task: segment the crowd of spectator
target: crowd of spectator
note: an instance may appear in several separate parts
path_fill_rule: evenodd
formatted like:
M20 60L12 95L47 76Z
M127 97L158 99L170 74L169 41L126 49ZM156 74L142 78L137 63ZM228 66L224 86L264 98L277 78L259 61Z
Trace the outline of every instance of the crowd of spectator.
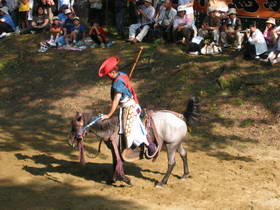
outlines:
M275 18L269 18L266 22L266 28L263 30L258 29L256 22L251 22L247 28L244 27L241 19L237 17L237 12L233 5L229 5L229 8L222 8L220 9L209 7L207 13L201 22L197 21L196 14L193 8L193 0L114 0L115 13L114 20L116 28L120 38L125 40L134 44L144 41L150 37L154 39L163 39L167 43L176 43L186 45L191 52L198 55L205 45L218 47L221 49L232 46L237 50L244 50L244 57L250 59L258 59L271 62L272 64L280 62L280 26L277 26ZM104 6L102 0L85 0L88 5L88 19L87 23L81 21L77 14L79 13L75 7L75 0L0 0L0 39L13 34L38 33L48 31L50 35L47 45L52 47L63 46L69 47L80 45L89 37L90 37L94 47L99 46L103 48L112 44L108 39L106 31L102 26L104 17L102 10ZM130 24L128 28L126 26L129 21Z

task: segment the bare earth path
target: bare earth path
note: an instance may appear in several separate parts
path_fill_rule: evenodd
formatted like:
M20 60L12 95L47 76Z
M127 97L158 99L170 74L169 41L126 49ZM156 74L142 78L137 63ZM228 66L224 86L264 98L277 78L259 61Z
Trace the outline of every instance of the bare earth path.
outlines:
M233 63L231 55L225 55L209 57L189 56L175 46L163 47L146 46L144 56L134 77L134 83L143 106L153 109L170 109L181 113L184 109L186 99L192 94L198 95L201 99L202 118L194 125L191 135L187 136L184 146L188 148L191 176L183 181L179 179L183 172L182 163L178 155L176 166L167 186L160 189L154 187L154 183L161 179L167 167L166 154L164 150L156 162L145 160L125 165L126 172L133 182L133 187L119 182L113 185L105 184L112 172L111 165L111 156L108 149L103 145L101 154L95 159L87 158L87 164L83 167L78 164L78 153L67 146L66 140L69 129L69 119L78 111L104 112L108 110L110 82L98 79L96 75L97 68L105 57L118 54L122 59L122 67L130 63L137 49L130 46L116 44L112 49L95 49L78 52L51 51L43 55L36 53L37 44L41 37L33 37L27 35L16 39L12 38L4 44L0 43L0 52L6 52L0 61L0 209L86 209L245 209L280 209L280 126L279 114L280 106L279 88L280 66L266 67L258 63L246 62L239 58ZM222 90L213 80L213 76L220 65L230 65L223 76L225 86ZM92 136L87 139L86 149L88 153L95 153L98 146L97 138ZM260 81L260 85L245 85L252 80Z

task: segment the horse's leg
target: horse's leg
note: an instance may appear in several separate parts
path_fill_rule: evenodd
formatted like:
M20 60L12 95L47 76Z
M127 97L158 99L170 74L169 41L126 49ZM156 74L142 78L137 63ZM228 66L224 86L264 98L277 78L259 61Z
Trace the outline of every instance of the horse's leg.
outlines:
M166 184L167 184L169 177L176 163L175 160L175 154L178 147L178 143L174 144L175 143L171 144L166 144L168 159L168 167L167 171L162 180L162 181L159 182L155 185L158 187L160 187Z
M180 178L182 179L186 179L188 177L189 173L188 161L187 156L187 152L183 147L182 142L179 146L178 151L183 161L184 173L182 177Z
M118 180L123 181L128 184L130 185L132 184L130 179L126 176L125 175L123 167L123 161L122 161L118 147L118 139L119 141L118 135L113 135L115 136L111 138L111 141L113 146L112 151L113 157L113 161L115 157L115 159L116 163L114 168L113 181L114 182ZM113 163L114 165L114 162Z

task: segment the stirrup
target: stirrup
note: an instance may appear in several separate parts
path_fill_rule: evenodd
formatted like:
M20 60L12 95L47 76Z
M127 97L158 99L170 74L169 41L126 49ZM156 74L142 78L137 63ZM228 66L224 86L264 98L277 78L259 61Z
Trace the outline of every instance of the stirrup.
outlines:
M156 146L156 149L153 155L150 156L148 153L148 149L146 149L145 154L146 159L151 159L155 157L158 153L159 149L159 146Z

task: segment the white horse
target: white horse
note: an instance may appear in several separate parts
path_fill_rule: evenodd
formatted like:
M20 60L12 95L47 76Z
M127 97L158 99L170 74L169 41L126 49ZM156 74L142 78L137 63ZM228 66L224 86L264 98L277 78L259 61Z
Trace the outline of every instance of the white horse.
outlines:
M199 108L198 103L195 97L192 97L188 102L186 110L183 114L165 110L157 111L152 112L151 117L154 125L153 129L153 133L156 133L159 138L167 148L168 162L168 168L162 180L155 185L160 186L166 184L175 165L175 152L178 151L183 161L184 172L181 178L183 179L188 178L189 172L187 156L187 152L183 147L182 142L188 131L188 125L199 116ZM128 184L131 184L130 179L125 175L123 167L123 159L121 156L121 152L119 147L121 139L118 134L119 128L119 121L117 116L114 116L109 119L97 122L88 130L102 138L112 153L113 159L113 169L114 173L112 181L114 182L120 180ZM77 113L77 115L71 123L71 132L69 140L69 144L73 147L79 147L80 151L80 161L84 162L83 153L84 155L83 144L84 136L80 134L83 127L93 121L98 116L88 113Z

